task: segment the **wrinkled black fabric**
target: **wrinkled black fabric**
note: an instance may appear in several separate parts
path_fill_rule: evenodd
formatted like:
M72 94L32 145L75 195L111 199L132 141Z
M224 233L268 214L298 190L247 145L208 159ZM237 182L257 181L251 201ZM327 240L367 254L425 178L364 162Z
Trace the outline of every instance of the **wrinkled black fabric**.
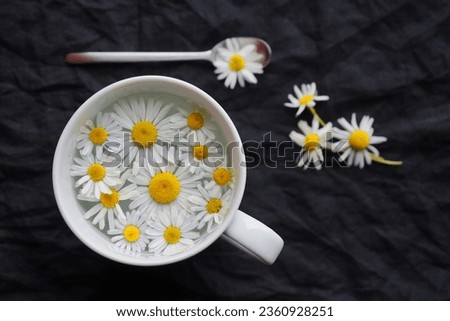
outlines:
M124 300L193 299L389 300L398 299L430 300L450 299L450 217L449 213L450 125L450 38L449 6L447 1L196 1L105 1L4 1L0 2L0 215L0 299ZM149 268L127 266L103 258L84 246L69 230L56 207L51 180L52 158L60 134L72 114L89 96L109 84L128 77L154 74L180 78L200 87L215 98L231 116L247 147L269 163L270 157L279 163L275 169L261 164L249 170L246 190L241 208L277 231L285 239L285 247L275 265L265 266L221 240L191 259L170 266ZM298 148L285 150L285 156L277 156L265 133L277 142L287 141L290 131L296 128L295 110L282 107L294 84L317 82L320 94L328 94L332 100L318 104L317 109L323 118L335 122L340 117L368 114L375 118L375 133L389 138L379 149L384 158L405 161L401 168L375 164L364 169L332 167L320 171L283 168L282 161L291 158ZM69 66L64 61L64 55L71 51L184 51L206 50L222 39L240 35L262 37L273 47L273 60L255 85L230 90L217 80L210 62L182 62ZM311 115L305 112L302 118L310 121Z

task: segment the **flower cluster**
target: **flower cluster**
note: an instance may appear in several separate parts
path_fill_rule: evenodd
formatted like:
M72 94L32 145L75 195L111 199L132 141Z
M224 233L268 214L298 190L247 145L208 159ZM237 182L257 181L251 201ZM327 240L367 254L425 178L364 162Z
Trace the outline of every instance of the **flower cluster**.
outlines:
M241 87L245 87L245 82L256 84L257 80L254 74L263 74L263 65L259 62L262 57L262 55L257 52L255 45L251 44L246 45L242 48L235 38L230 38L225 41L226 48L218 48L218 57L213 63L216 68L215 73L218 74L218 80L222 80L225 79L225 86L233 90L237 82L238 82Z
M402 162L386 160L380 156L378 149L374 146L387 141L386 137L373 135L374 133L373 125L374 119L367 115L363 116L359 124L354 113L350 122L343 118L336 120L342 128L333 127L332 123L325 123L315 110L316 102L329 100L329 97L324 95L319 96L315 82L308 84L302 84L300 88L295 85L294 90L295 96L291 94L288 95L289 102L283 104L289 108L297 108L296 116L301 115L306 108L312 113L313 117L311 127L303 120L298 121L298 126L301 132L292 131L289 135L290 139L302 148L300 154L297 166L305 168L313 167L320 171L324 162L323 150L327 149L340 154L339 159L342 162L346 162L350 166L354 165L364 169L365 164L370 165L373 161L389 165L401 165ZM332 141L333 136L336 140Z
M75 156L70 175L76 177L75 186L79 192L78 199L91 205L84 215L84 219L91 220L93 225L106 232L117 247L128 253L139 253L147 251L155 255L172 255L182 252L195 244L203 233L210 233L222 222L229 206L234 177L232 169L223 166L225 159L222 155L214 165L206 163L208 156L217 152L217 148L213 144L217 127L213 120L207 112L196 106L189 110L155 98L132 97L115 103L113 112L97 114L94 120L89 120L81 127L76 146L79 152L79 158ZM109 152L122 153L123 161L115 165Z

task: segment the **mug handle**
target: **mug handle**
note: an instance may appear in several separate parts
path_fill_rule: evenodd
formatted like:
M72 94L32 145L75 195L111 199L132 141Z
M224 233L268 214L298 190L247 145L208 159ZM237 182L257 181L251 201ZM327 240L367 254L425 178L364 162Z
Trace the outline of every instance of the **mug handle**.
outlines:
M239 210L238 210L230 225L222 235L222 238L247 253L266 264L270 265L274 263L282 249L284 244L284 242L282 238L270 228L261 222Z

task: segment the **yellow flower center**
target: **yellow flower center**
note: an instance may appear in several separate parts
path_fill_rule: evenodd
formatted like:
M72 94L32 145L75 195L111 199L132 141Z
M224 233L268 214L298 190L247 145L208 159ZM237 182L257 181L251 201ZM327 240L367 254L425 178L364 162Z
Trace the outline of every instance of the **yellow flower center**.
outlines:
M170 227L167 227L164 233L164 237L167 243L170 244L174 244L178 243L181 237L181 231L178 227L172 226L168 226Z
M204 145L196 145L198 146L194 146L193 151L193 156L197 159L202 160L208 157L208 148Z
M111 192L113 193L109 194L101 193L100 197L100 201L104 208L114 208L117 204L119 201L120 196L118 192L115 189L111 188Z
M153 123L146 120L136 122L132 129L131 134L133 141L142 147L146 147L156 142L158 138L158 130Z
M359 129L351 133L349 137L349 143L352 148L356 150L363 150L367 148L369 146L370 140L369 134L366 131Z
M151 196L156 202L163 204L167 204L173 202L178 196L180 192L181 185L177 177L173 173L169 172L165 172L163 173L157 173L150 181L148 189Z
M140 236L140 232L139 228L134 225L127 225L123 231L123 235L126 241L127 240L129 242L134 242L138 240Z
M215 214L219 212L221 210L222 206L222 202L220 199L216 198L211 198L207 203L205 207L206 207L207 212L210 214Z
M310 102L313 101L314 97L313 95L305 95L299 99L299 104L301 105L305 105Z
M197 130L203 127L204 123L204 119L201 113L197 112L193 112L187 116L187 124L191 129L196 130Z
M106 175L106 171L105 167L98 163L94 163L88 167L87 173L92 181L96 182L99 181L103 180L103 179Z
M245 59L240 55L238 54L234 54L230 57L229 62L229 67L231 71L237 72L241 70L245 67L246 63Z
M315 133L311 133L307 135L306 136L304 142L303 148L309 151L313 151L314 150L320 146L320 140L319 136Z
M213 171L213 178L216 183L221 186L228 184L230 182L232 178L232 171L222 167L219 167Z
M106 129L102 127L96 127L92 129L89 134L89 138L93 144L100 145L102 144L106 141L108 137L108 133Z

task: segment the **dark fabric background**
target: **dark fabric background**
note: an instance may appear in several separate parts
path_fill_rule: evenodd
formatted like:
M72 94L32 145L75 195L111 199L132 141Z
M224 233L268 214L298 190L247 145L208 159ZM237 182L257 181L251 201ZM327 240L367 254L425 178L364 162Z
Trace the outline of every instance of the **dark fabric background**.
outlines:
M0 5L0 299L128 300L191 299L389 300L398 299L430 300L450 299L450 203L449 199L450 139L450 29L448 1L195 1L132 1L128 0L72 1L2 1ZM274 148L267 154L270 143L263 141L256 150L267 162L270 154L278 163L277 169L262 165L249 170L247 186L241 208L277 231L285 239L285 247L274 266L265 266L221 240L192 259L166 267L147 268L127 266L107 260L88 249L69 230L56 207L51 180L52 158L60 134L72 114L89 96L109 84L128 77L154 74L180 78L200 87L215 98L232 117L244 141L262 142L264 134L270 132L273 141L288 141L288 133L296 127L295 110L282 107L294 84L316 81L320 92L332 98L316 108L324 119L335 122L337 118L368 114L375 118L375 133L389 138L379 149L385 158L403 160L405 165L397 168L375 164L365 169L332 167L320 171L283 168L283 161L293 156L293 149L286 150L286 157L276 157ZM257 84L232 91L216 80L210 62L184 62L108 65L71 66L64 63L64 55L71 51L184 51L206 50L225 38L238 35L256 36L265 39L273 48L273 59ZM301 117L310 121L311 116L306 113Z

